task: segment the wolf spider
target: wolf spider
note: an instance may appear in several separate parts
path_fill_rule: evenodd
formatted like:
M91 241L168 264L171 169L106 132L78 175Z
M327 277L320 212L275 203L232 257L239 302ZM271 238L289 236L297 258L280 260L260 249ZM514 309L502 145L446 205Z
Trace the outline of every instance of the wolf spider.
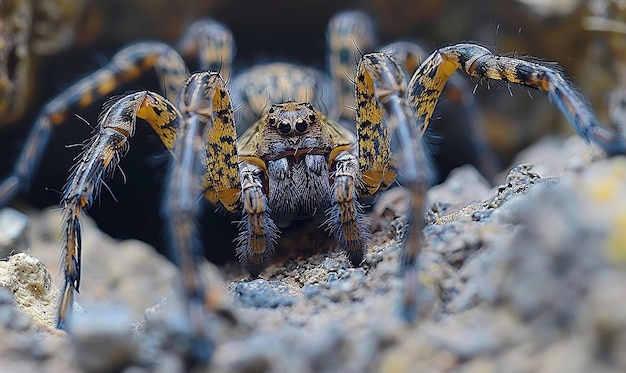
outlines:
M446 82L458 68L477 80L499 80L545 91L572 123L579 135L611 155L624 153L626 149L623 139L600 126L588 105L557 67L528 59L494 55L488 48L472 43L453 44L436 50L417 67L415 49L407 43L361 55L352 83L338 83L335 90L339 110L326 107L326 113L313 106L319 98L320 80L329 79L319 72L288 64L270 64L253 68L233 79L233 93L245 98L252 116L259 118L241 136L237 136L230 91L221 76L228 76L234 45L229 29L214 21L197 22L178 47L198 52L204 71L190 75L177 51L167 45L151 42L132 45L118 52L108 65L79 82L49 103L38 121L12 177L0 185L0 200L7 199L33 169L50 127L63 121L72 107L89 105L153 67L161 77L165 97L150 91L132 93L106 103L98 120L97 134L87 143L64 189L62 203L64 218L62 268L66 278L58 314L58 328L64 328L80 284L81 230L80 219L129 148L137 117L149 124L172 155L163 210L170 240L180 270L186 298L193 358L206 361L212 350L203 326L204 287L198 269L199 250L194 225L201 209L201 197L241 214L235 252L244 267L255 277L264 269L273 254L280 227L288 226L293 220L325 213L325 225L340 249L346 252L352 264L358 266L364 258L370 236L359 198L371 196L398 180L410 191L409 231L403 250L402 270L406 279L402 307L405 318L415 317L416 260L420 251L425 196L428 186L428 163L421 139ZM329 26L330 60L334 79L350 70L351 47L355 42L362 47L368 45L371 30L358 13L342 13ZM354 92L356 135L337 123L345 105L349 105L347 92ZM415 70L411 77L406 70Z

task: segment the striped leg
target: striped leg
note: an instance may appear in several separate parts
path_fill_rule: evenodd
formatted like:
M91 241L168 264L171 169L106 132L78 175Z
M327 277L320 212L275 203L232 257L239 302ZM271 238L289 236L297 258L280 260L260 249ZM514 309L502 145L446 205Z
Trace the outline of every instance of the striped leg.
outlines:
M401 269L404 276L404 292L402 298L401 312L404 318L411 320L417 315L417 267L416 262L422 246L422 235L425 194L428 186L428 162L422 144L418 124L413 111L406 102L405 91L406 84L405 73L393 57L383 53L374 53L363 56L358 68L356 80L357 114L357 127L359 150L359 165L366 194L373 193L379 189L388 187L395 179L397 170L400 183L408 189L411 196L408 220L410 228L408 238L403 247ZM394 157L391 156L391 148L394 148Z
M353 109L355 105L354 88L354 77L356 65L362 53L367 53L374 50L376 43L376 39L373 22L367 13L360 11L344 11L333 16L329 22L327 28L328 67L334 85L335 95L338 101L336 112L329 114L334 118L349 118L353 116Z
M363 260L371 236L363 209L358 200L357 186L359 182L359 170L358 159L348 152L341 152L334 160L335 171L333 175L333 195L332 204L327 213L327 219L325 223L332 235L339 248L345 252L353 265L358 266Z
M274 253L276 242L279 234L279 230L271 218L262 180L262 176L265 171L255 164L243 161L240 167L241 183L242 190L241 197L243 206L242 219L239 225L240 233L236 240L237 244L236 253L239 260L247 271L254 277L259 275L262 270L266 267Z
M206 286L202 277L199 264L202 262L203 254L198 242L196 224L202 209L201 201L205 186L204 179L208 165L219 168L223 159L209 151L206 142L206 136L212 137L216 131L224 133L221 110L232 112L225 85L219 74L206 72L192 75L182 88L178 105L185 118L178 129L173 158L169 168L169 174L163 206L163 213L172 253L179 268L182 278L183 291L187 302L187 314L183 321L188 322L187 329L182 330L184 337L188 337L190 349L182 352L187 357L190 364L207 364L212 354L213 346L207 334L205 314ZM231 131L234 137L234 125ZM223 157L229 154L218 154ZM221 108L225 102L226 108Z
M129 139L134 135L136 118L146 119L166 143L175 141L176 131L183 118L168 100L155 93L145 91L128 95L106 106L99 120L97 133L91 140L82 153L63 191L62 201L64 225L62 243L62 269L66 278L57 318L57 328L65 328L67 319L70 315L73 302L74 290L79 291L81 266L81 232L80 219L83 213L97 196L104 181L111 176L120 160L127 152L130 146Z
M236 47L232 33L225 25L212 19L197 21L190 25L185 34L178 43L177 48L184 57L193 57L197 56L200 69L204 71L212 71L219 72L224 79L230 80L231 76L232 65L234 60Z
M459 72L451 75L442 94L445 95L449 110L461 113L469 128L462 130L457 137L466 140L469 135L469 143L476 157L476 164L480 170L490 181L494 182L501 168L496 156L487 141L485 133L484 123L470 85ZM419 67L422 62L428 55L419 45L406 41L390 43L379 50L392 56L405 67L411 77Z
M587 142L596 144L609 155L626 153L626 141L616 134L602 127L585 99L566 79L558 66L539 63L517 58L495 55L485 47L470 43L452 45L439 49L429 56L413 75L408 88L408 97L417 112L418 119L425 130L428 125L441 92L449 77L459 68L466 72L469 76L482 80L491 79L505 81L545 91L569 120L576 131Z
M135 80L146 71L154 67L162 77L163 91L168 93L168 97L172 102L187 76L187 72L184 62L175 50L164 44L152 42L146 42L133 45L123 49L114 56L111 62L96 72L79 81L45 105L27 139L23 149L17 160L12 174L0 183L0 205L4 205L14 197L16 193L27 188L33 175L36 171L47 144L53 128L63 124L76 108L84 108L105 97L124 84ZM173 147L173 137L169 138L160 136L169 150Z

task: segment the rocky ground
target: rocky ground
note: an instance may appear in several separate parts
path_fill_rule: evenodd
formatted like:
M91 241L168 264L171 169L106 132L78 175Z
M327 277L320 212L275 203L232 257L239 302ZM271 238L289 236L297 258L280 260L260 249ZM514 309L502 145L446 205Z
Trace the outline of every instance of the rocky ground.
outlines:
M420 262L419 283L420 319L410 326L397 317L402 282L398 272L398 232L402 232L403 191L393 190L382 196L370 212L375 238L363 266L353 269L342 253L311 248L329 245L311 230L288 235L283 241L303 251L282 257L258 278L250 281L236 263L218 269L206 262L203 269L213 286L208 296L211 308L220 310L208 320L216 346L209 370L220 372L356 372L367 371L394 372L626 372L626 158L603 159L575 138L564 140L545 140L519 155L510 172L500 178L500 185L492 189L471 166L456 170L445 183L429 191L425 247ZM135 241L118 242L99 232L88 220L84 228L83 279L71 336L51 327L61 278L58 272L59 210L54 209L29 213L29 254L15 254L0 267L0 313L0 362L3 372L109 372L182 372L175 332L175 297L171 291L176 269L146 245Z

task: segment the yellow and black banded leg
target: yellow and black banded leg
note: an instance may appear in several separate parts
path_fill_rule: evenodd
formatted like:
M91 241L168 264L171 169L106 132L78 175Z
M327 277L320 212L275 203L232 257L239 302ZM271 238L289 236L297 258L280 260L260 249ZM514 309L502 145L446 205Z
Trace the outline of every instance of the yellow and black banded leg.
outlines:
M442 94L446 98L448 103L454 105L454 109L461 112L468 125L467 132L463 132L469 136L469 144L476 155L476 164L483 175L493 182L501 168L496 156L487 141L485 133L484 122L482 118L476 101L472 89L463 77L458 73L454 73L450 77ZM408 41L401 41L392 43L380 48L381 52L394 56L397 61L405 67L409 77L413 75L423 61L428 55L419 45Z
M205 178L205 197L213 203L221 203L229 212L241 210L242 216L239 225L240 232L236 240L236 255L246 270L253 276L257 276L266 267L274 253L275 245L278 238L279 230L271 218L266 192L267 187L262 181L267 179L263 161L254 157L239 157L237 153L237 137L230 95L223 81L216 79L212 85L216 92L213 98L212 127L207 131L205 137L207 160Z
M174 49L164 44L152 42L146 42L132 45L118 52L109 63L99 70L76 83L44 106L27 139L23 149L16 162L12 175L0 183L0 205L4 205L18 192L27 188L43 154L53 127L59 126L64 123L76 108L83 108L91 105L110 94L121 85L135 80L146 71L154 67L162 77L161 84L169 99L173 100L187 77L187 71L183 60ZM166 146L171 149L173 145L173 139L167 140L161 136Z
M411 197L408 219L409 233L402 252L401 271L404 277L404 289L400 313L405 319L411 320L418 314L417 303L417 261L422 245L422 233L425 195L428 187L428 161L422 145L421 135L413 110L406 101L406 75L401 67L393 57L384 53L374 53L364 55L358 67L356 80L357 116L357 131L359 147L359 164L365 191L370 194L388 186L395 180L397 171L399 182L409 190ZM391 159L391 149L393 145L395 156Z
M177 45L177 48L184 57L198 57L199 68L203 71L214 71L219 72L224 79L230 80L236 49L233 35L226 25L211 19L195 21L188 27L187 31Z
M198 201L202 197L205 187L204 179L207 167L212 162L223 163L223 159L213 157L205 145L205 136L213 137L216 132L229 136L220 128L224 115L221 111L225 110L232 115L232 108L223 109L222 105L229 105L225 85L217 73L201 73L192 75L182 88L177 110L168 100L153 92L140 92L128 95L106 106L99 120L99 131L84 151L67 184L63 195L64 223L64 248L63 267L66 282L58 315L58 327L64 328L71 311L74 290L78 291L80 282L80 255L81 251L80 222L81 212L87 209L99 191L102 182L109 177L122 156L126 153L130 145L128 140L134 135L136 117L146 120L173 154L168 180L166 198L163 209L173 253L182 275L184 293L188 302L188 330L183 330L183 336L190 336L189 350L180 352L187 355L190 363L206 363L210 358L212 346L207 336L204 317L205 289L198 266L201 253L197 248L195 224L200 208ZM234 139L234 125L230 134ZM215 182L219 191L222 184ZM237 160L235 152L230 158Z
M237 171L237 156L235 146L235 130L232 121L232 111L225 84L217 72L205 72L192 75L183 86L177 106L183 114L184 119L179 128L173 156L169 169L163 212L172 253L181 273L188 314L185 320L189 322L182 336L190 337L189 350L182 352L190 364L206 364L210 359L213 347L206 330L205 305L207 284L203 281L199 264L204 257L197 238L196 223L202 207L200 202L206 187L204 178L208 177L210 183L218 190L217 197L223 197L224 186L239 191L239 181ZM225 204L237 202L228 202L233 193L227 193ZM220 142L212 142L217 138Z
M391 61L391 56L379 53L374 53L363 56L358 66L355 80L356 94L356 122L359 154L358 155L359 167L364 190L361 194L372 195L380 189L386 189L396 178L392 156L390 130L389 125L391 118L387 117L383 107L389 103L388 98L395 93L388 89L397 89L397 94L402 95L403 91L402 85L405 81L405 75L397 64ZM389 60L387 64L392 64L396 70L392 72L382 60ZM393 87L383 86L388 81L392 82Z
M352 121L354 113L355 102L353 81L357 63L362 53L372 52L377 44L373 22L367 13L362 11L344 11L333 16L328 23L327 30L328 67L332 80L338 103L334 112L329 115L335 119L342 118L348 118Z
M241 188L242 216L239 226L240 232L236 240L236 254L240 262L252 277L257 277L267 265L274 254L276 242L279 234L278 228L270 216L270 211L263 181L266 177L264 169L250 157L245 157L240 166Z
M333 161L334 171L333 175L332 206L326 211L327 218L325 224L341 251L345 251L353 266L358 266L362 262L371 236L364 211L358 200L358 190L360 171L357 157L346 151L342 151Z
M549 97L559 108L571 123L578 134L587 142L596 144L609 155L622 154L626 153L626 141L620 136L601 126L587 102L566 79L558 66L538 63L518 58L495 55L486 48L475 44L466 43L447 46L432 53L420 66L409 83L408 97L417 111L418 119L424 130L429 124L434 108L444 86L452 74L460 68L470 76L481 80L492 79L513 83L547 92Z
M216 92L211 98L211 112L203 115L210 115L213 123L206 132L204 139L207 159L204 179L205 198L215 204L221 203L230 213L241 208L241 184L239 172L239 157L237 151L237 136L233 113L231 97L225 83L220 74L214 73L206 73L212 77L206 85Z
M63 210L62 262L61 266L64 273L65 282L57 318L57 328L65 328L73 303L74 290L78 291L80 286L81 258L81 232L80 219L82 214L90 205L99 192L103 182L111 176L116 166L129 149L129 139L134 135L136 118L145 118L169 149L172 150L176 135L176 131L182 120L181 114L168 100L153 92L144 91L128 95L119 100L106 105L98 123L98 132L90 141L80 156L64 189L61 202Z

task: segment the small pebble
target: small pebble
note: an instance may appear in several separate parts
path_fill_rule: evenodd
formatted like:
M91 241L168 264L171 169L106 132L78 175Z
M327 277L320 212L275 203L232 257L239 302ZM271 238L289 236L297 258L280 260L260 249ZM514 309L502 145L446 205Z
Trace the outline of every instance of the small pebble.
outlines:
M28 236L27 238L28 232L29 220L27 216L18 211L11 208L0 209L0 259L4 259L13 254L23 252L28 252L29 247Z
M243 304L250 307L267 308L275 308L279 306L292 306L295 302L294 296L290 295L288 286L280 281L269 281L262 279L256 279L252 281L239 283L235 286L235 294L238 300Z

